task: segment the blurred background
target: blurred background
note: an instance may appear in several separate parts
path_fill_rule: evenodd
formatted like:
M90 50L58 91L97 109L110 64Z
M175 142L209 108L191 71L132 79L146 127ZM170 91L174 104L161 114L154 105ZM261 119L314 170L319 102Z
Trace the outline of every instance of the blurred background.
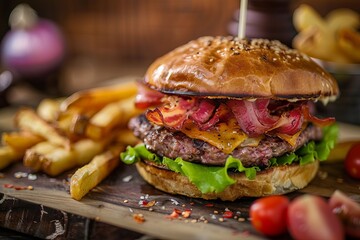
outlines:
M0 78L0 106L27 104L31 98L34 103L45 96L65 96L82 89L130 79L141 78L149 64L156 58L178 46L200 36L209 35L236 35L239 4L238 0L115 0L55 0L51 1L43 0L20 1L8 0L0 2L0 38L4 41L5 36L12 31L9 25L9 17L14 8L21 3L27 3L35 10L39 18L49 20L55 24L62 33L64 48L60 61L48 71L43 72L39 70L39 74L2 74ZM294 11L299 5L305 3L310 5L322 16L337 8L345 7L360 13L360 0L320 0L316 1L296 0L249 0L248 9L247 36L277 39L291 46L297 31L294 27L292 19ZM3 73L9 68L2 59L1 69ZM2 55L5 55L3 46Z

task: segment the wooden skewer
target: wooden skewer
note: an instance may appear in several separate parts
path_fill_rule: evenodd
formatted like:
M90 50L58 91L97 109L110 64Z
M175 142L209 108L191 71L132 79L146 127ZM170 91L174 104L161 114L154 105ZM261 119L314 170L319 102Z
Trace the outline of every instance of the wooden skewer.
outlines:
M239 17L238 32L238 36L240 39L244 39L245 38L246 26L246 22L247 6L248 0L240 0L240 6Z

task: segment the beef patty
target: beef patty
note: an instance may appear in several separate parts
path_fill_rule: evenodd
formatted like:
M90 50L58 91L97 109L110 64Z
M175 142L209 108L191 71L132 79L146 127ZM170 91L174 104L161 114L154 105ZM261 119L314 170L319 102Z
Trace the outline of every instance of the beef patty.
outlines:
M216 147L204 141L190 138L181 132L177 131L170 131L164 127L152 125L143 114L130 120L129 127L139 139L143 141L147 149L155 153L160 156L165 156L174 159L180 157L186 161L200 163L208 165L217 165L221 166L225 164L227 158L230 155L241 160L242 164L246 167L254 166L265 167L269 165L269 159L282 155L288 152L293 152L310 140L320 140L322 136L322 130L318 127L310 125L301 133L294 147L287 142L276 136L267 136L261 140L257 147L252 147L237 147L231 154L226 154Z

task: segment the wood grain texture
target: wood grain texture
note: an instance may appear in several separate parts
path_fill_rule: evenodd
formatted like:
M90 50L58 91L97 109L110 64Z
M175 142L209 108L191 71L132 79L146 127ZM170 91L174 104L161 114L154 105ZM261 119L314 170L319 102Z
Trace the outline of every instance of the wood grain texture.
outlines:
M248 219L248 209L254 199L250 198L244 198L233 202L209 201L170 195L157 190L147 184L142 180L133 167L122 165L103 182L80 201L76 201L70 198L67 179L71 171L57 178L50 178L42 174L38 174L38 179L34 181L23 178L18 179L13 176L17 172L30 172L20 164L16 164L7 169L4 178L0 179L0 226L43 238L55 236L59 239L86 239L94 227L94 222L98 222L139 233L166 239L192 239L196 238L217 239L222 238L233 239L241 237L247 239L262 238L252 228ZM345 174L341 163L336 164L325 164L321 166L321 173L327 173L327 177L323 179L323 175L319 176L305 189L287 195L292 198L305 193L310 193L328 197L338 188L360 202L359 187L359 182L349 178ZM169 220L169 216L175 208L180 210L191 209L192 213L190 218ZM232 211L242 220L228 219L220 220L226 208ZM33 186L34 190L17 190L3 187L9 183L19 186ZM133 215L141 213L145 217L145 222L140 224L134 220ZM145 206L142 201L150 202L155 201L155 205L150 208ZM122 180L131 175L132 179L127 183ZM205 218L208 223L204 223Z

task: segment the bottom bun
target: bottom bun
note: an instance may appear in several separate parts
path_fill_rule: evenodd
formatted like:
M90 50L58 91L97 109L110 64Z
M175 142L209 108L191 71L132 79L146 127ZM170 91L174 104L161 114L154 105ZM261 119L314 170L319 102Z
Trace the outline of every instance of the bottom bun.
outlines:
M305 187L315 176L319 167L319 162L317 161L301 166L298 164L287 165L272 167L266 170L257 173L256 178L252 180L247 179L243 173L232 173L228 174L237 182L226 188L223 192L217 193L209 193L203 194L195 185L191 183L187 177L175 172L165 169L161 169L143 162L139 161L136 165L139 174L150 184L156 188L165 192L173 194L179 194L194 198L213 199L217 199L233 201L242 197L258 197L270 195L278 195L288 193Z

